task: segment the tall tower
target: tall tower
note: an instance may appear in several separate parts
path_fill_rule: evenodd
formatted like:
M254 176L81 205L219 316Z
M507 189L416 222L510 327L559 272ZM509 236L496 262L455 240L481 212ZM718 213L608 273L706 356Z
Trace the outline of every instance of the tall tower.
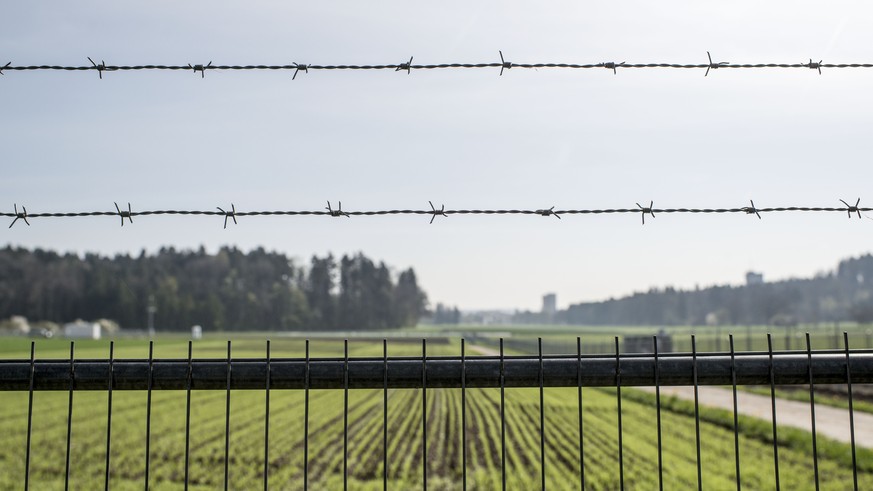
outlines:
M753 285L759 285L764 283L763 275L764 274L750 271L746 273L746 286Z
M556 294L552 293L547 293L542 298L542 306L541 313L545 315L548 318L552 318L556 313Z

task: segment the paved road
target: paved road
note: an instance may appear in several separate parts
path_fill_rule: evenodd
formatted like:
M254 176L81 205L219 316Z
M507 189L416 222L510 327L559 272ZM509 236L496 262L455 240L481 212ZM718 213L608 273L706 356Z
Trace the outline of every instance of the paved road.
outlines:
M850 443L849 410L816 404L816 431L818 435L823 435L846 443ZM812 427L809 403L792 401L777 398L776 403L777 426L788 426L810 431ZM756 417L772 423L770 397L738 391L738 409L741 414ZM699 390L699 404L729 410L733 409L732 391L721 387L701 386ZM855 410L855 435L856 445L873 448L873 415ZM673 395L682 399L693 400L693 387L661 387L662 397ZM654 393L654 387L641 389Z
M816 435L823 435L849 444L851 440L848 410L816 404ZM812 427L810 407L808 403L793 401L777 398L776 403L777 425L793 427L811 432ZM759 418L771 423L772 410L770 397L738 391L737 403L740 414ZM701 386L698 391L700 405L733 410L732 390L721 387ZM873 414L855 411L855 440L857 446L873 448ZM662 397L673 396L693 401L693 387L661 387ZM494 356L499 354L496 350L481 346L469 345L470 350L483 355ZM653 386L639 389L654 393Z

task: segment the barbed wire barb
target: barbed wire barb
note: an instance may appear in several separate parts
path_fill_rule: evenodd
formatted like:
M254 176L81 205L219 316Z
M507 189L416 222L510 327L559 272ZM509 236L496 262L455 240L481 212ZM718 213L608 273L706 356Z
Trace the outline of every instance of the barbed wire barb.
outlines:
M191 70L192 69L195 74L199 71L201 74L201 78L205 78L205 69L211 68L212 66L212 61L211 61L206 65L198 64L192 66L189 62L188 66Z
M10 224L8 228L12 228L19 219L23 220L29 227L30 224L27 218L27 212L26 207L22 206L22 212L19 212L17 208L17 204L14 203L15 217L11 224Z
M212 206L205 210L156 209L132 212L131 203L127 204L127 210L123 210L115 203L116 211L63 211L28 213L26 209L19 210L16 203L13 211L5 212L0 211L0 217L8 217L16 223L16 219L29 222L30 219L47 217L60 218L77 218L103 216L119 216L123 227L126 218L130 224L133 216L208 216L225 215L225 229L229 218L238 224L237 216L284 216L291 217L323 215L333 217L405 215L431 215L431 224L437 216L447 217L451 215L502 216L521 216L532 215L549 217L553 215L560 220L565 215L581 215L586 216L597 215L640 214L643 225L647 214L655 217L656 213L705 215L742 213L756 215L760 220L764 213L847 213L851 219L854 213L863 219L868 212L873 212L873 207L861 207L859 197L853 205L839 198L840 205L827 207L817 206L787 206L760 208L756 206L753 200L749 201L750 205L738 207L682 207L654 209L653 200L647 207L636 202L636 208L575 208L556 210L554 206L547 209L447 209L443 204L438 210L432 201L428 201L429 208L417 209L394 208L378 210L363 210L348 212L342 211L342 203L338 201L338 207L334 209L331 202L327 201L326 211L308 210L268 210L236 212L233 202L230 210Z
M301 71L316 70L343 71L362 71L381 70L404 71L411 75L411 69L444 70L486 69L500 68L500 74L513 67L581 70L582 69L604 68L612 70L616 75L618 67L641 69L706 69L705 76L712 70L726 67L734 69L814 69L821 74L823 68L862 68L869 69L873 68L873 63L823 63L823 59L816 62L809 58L807 62L795 63L734 63L713 61L711 52L707 51L708 62L704 63L650 62L601 62L579 63L559 62L511 63L499 49L500 62L473 63L460 61L446 63L413 65L413 56L408 61L399 64L395 62L376 64L314 64L287 63L267 65L255 64L215 65L211 60L207 65L193 64L106 65L104 61L99 64L89 57L90 64L82 65L40 65L36 64L15 66L10 62L0 68L0 74L10 71L58 71L67 72L97 70L102 77L102 71L178 71L191 70L205 78L205 70L252 71L279 70L293 70L292 80Z
M852 217L852 213L856 212L859 219L861 218L861 210L859 207L860 202L860 198L858 198L854 206L850 205L845 201L841 199L840 200L847 208L848 217L851 219Z
M412 65L413 57L411 56L408 62L402 63L396 66L395 72L404 70L407 71L407 74L411 74L411 69Z
M502 76L504 71L504 69L508 70L512 68L512 63L510 62L505 61L502 51L499 50L499 53L501 61L501 65L500 76Z
M636 203L641 212L642 220L642 224L645 225L645 218L646 214L651 214L652 218L656 218L653 209L653 201L650 201L650 203L649 207L644 207L642 206L638 203Z
M617 64L614 62L603 62L599 65L607 69L612 69L615 75L616 73L617 75L617 67L619 67L624 66L626 62L622 62Z
M753 201L754 200L750 200L751 206L752 207L745 207L742 209L745 213L750 214L754 214L760 219L762 218L760 214Z
M295 62L295 63L292 64L295 66L295 70L293 75L292 77L292 81L296 79L296 77L300 71L302 71L306 73L308 73L309 65L305 64L299 64Z
M224 230L227 226L227 222L228 218L232 219L234 224L237 224L235 208L234 204L232 202L231 206L231 210L229 213L220 207L217 207L218 210L224 214Z
M328 199L326 208L328 211L329 215L333 217L337 217L344 216L348 218L350 215L347 213L342 211L342 205L341 201L338 201L338 207L336 210L332 209L330 201Z
M437 216L442 216L447 218L449 216L445 212L445 206L443 203L438 211L430 200L428 202L431 207L431 211L432 217L429 223L432 224Z
M87 57L93 66L93 69L95 69L98 71L99 79L103 80L102 79L102 74L103 72L106 68L105 61L101 60L101 64L96 64L92 58L88 57Z
M120 218L122 228L124 224L124 219L127 218L132 225L132 216L133 214L131 210L131 205L132 204L128 203L128 210L126 211L121 210L116 202L114 202L117 211L117 215L121 217Z
M540 209L536 210L536 213L542 216L546 217L550 216L554 216L558 219L562 219L560 215L554 211L555 206L553 206L548 209Z
M708 75L711 69L717 69L722 66L728 65L730 63L728 62L723 62L713 63L711 55L709 51L707 51L707 55L709 60L709 64L706 71L705 76L709 76Z

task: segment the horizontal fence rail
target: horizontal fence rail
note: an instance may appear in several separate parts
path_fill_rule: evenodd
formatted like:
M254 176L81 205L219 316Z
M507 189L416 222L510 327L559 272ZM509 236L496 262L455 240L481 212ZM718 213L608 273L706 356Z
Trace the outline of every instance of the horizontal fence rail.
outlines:
M554 356L505 356L502 362L499 357L473 356L462 361L459 357L428 357L355 358L350 360L313 358L307 362L303 359L196 359L190 363L190 387L195 390L242 389L263 390L267 383L274 389L305 389L307 378L311 389L423 388L425 371L427 388L495 388L501 386L501 365L504 387L577 387L614 387L620 371L622 386L687 386L693 384L696 369L697 385L731 385L733 364L737 385L764 385L770 383L771 362L767 353L738 353L733 361L728 353L700 353L695 356L671 353L658 356L639 354L621 354L618 360L612 355ZM36 360L31 368L30 360L0 361L0 390L29 390L32 378L33 390L105 390L111 376L113 390L182 390L188 387L189 364L187 360L169 359L142 360L118 359L111 361L79 359L71 364L69 360ZM814 351L810 360L805 353L774 352L772 362L775 384L782 385L809 383L808 372L812 370L814 383L825 384L846 383L846 362L845 354ZM851 353L850 368L854 383L873 383L873 351L859 350ZM539 375L542 361L542 380Z

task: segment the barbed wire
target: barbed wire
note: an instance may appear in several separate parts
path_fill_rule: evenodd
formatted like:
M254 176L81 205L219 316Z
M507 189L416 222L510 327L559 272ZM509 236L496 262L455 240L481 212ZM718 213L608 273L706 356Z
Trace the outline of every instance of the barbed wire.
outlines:
M204 78L207 71L258 71L262 70L285 71L293 71L292 81L301 73L321 70L387 70L409 74L414 70L465 69L477 69L500 68L499 75L512 68L531 69L589 69L604 68L617 74L618 69L704 69L707 77L712 69L814 69L821 75L822 69L873 68L873 63L825 63L821 60L796 63L733 63L722 61L714 61L708 51L706 63L629 63L625 61L620 62L574 63L518 63L507 61L502 52L498 51L500 61L481 63L463 63L413 64L414 57L410 57L408 61L398 63L376 64L320 64L298 63L271 65L218 65L210 61L205 64L194 64L188 63L179 65L157 64L135 65L107 65L102 59L99 64L87 56L90 65L69 66L61 65L12 65L11 61L0 67L0 76L5 71L96 71L102 80L104 72L127 71L190 71Z
M770 207L758 208L750 199L750 206L730 208L655 208L652 200L647 207L636 203L637 208L555 209L555 206L541 209L446 209L444 204L437 208L429 201L430 209L396 209L365 211L353 211L343 210L341 201L335 209L329 201L323 210L238 211L232 202L229 211L217 206L216 211L208 210L156 210L134 211L128 202L126 211L115 202L115 211L53 212L28 213L26 207L22 206L20 210L16 202L13 206L14 212L0 212L0 216L13 218L8 228L12 228L20 220L30 227L30 220L41 218L74 218L108 216L119 217L122 228L127 220L129 224L133 224L133 217L181 215L186 216L216 216L223 217L226 230L229 218L237 225L237 218L257 216L325 216L335 218L367 217L389 215L429 215L431 225L437 217L448 217L452 215L535 215L560 219L566 215L640 214L643 225L647 215L655 218L657 214L741 214L754 215L761 220L762 214L787 212L846 213L850 219L856 216L862 219L862 212L871 212L873 208L860 207L860 197L853 205L841 199L842 207L822 207L800 206Z

